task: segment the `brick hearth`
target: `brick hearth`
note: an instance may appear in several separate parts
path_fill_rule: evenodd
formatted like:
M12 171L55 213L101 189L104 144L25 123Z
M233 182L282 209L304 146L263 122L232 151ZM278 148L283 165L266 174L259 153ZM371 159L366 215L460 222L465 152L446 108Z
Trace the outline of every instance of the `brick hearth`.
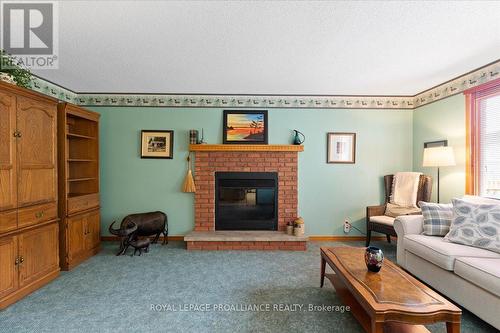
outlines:
M286 229L286 223L294 220L297 216L298 191L297 184L298 152L270 151L249 152L241 151L197 151L195 158L195 181L197 189L195 196L195 231L208 231L215 230L215 172L278 172L278 230L282 231Z
M306 251L307 236L299 236L299 237L287 235L283 232L271 231L193 231L184 237L188 250L278 250L301 251Z
M282 242L274 241L258 241L254 242L250 241L187 241L187 250L266 250L270 251L275 250L298 251L306 251L306 241L302 241L290 242L286 241Z

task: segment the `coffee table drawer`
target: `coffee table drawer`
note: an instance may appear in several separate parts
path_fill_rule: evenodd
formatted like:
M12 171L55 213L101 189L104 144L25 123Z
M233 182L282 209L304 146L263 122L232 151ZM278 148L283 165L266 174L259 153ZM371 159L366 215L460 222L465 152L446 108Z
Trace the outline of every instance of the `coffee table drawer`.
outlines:
M67 203L67 211L68 215L70 215L78 212L87 210L91 208L98 207L99 205L99 193L94 193L75 197L68 198Z

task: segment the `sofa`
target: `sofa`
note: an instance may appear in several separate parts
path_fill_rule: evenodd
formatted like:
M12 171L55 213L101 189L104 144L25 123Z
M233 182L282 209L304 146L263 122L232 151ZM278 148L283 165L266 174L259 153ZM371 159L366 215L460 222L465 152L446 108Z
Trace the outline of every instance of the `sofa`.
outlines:
M454 301L491 325L500 330L500 253L478 248L444 241L444 237L423 235L423 215L418 215L399 216L394 222L394 226L397 236L397 263L410 273L450 299Z

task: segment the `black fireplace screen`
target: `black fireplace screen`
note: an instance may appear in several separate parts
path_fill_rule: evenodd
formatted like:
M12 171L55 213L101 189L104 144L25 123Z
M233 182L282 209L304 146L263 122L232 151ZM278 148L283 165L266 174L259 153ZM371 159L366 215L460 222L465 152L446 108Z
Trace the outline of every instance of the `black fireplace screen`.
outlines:
M216 217L215 226L215 230L277 230L277 184L277 174L268 172L216 172L216 202L215 213Z

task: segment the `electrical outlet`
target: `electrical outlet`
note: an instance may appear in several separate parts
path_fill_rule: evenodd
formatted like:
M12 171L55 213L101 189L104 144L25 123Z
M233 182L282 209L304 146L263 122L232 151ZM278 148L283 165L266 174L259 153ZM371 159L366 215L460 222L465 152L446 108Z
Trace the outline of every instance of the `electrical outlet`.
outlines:
M346 218L344 221L344 233L348 234L351 230L351 226L352 228L350 221Z

